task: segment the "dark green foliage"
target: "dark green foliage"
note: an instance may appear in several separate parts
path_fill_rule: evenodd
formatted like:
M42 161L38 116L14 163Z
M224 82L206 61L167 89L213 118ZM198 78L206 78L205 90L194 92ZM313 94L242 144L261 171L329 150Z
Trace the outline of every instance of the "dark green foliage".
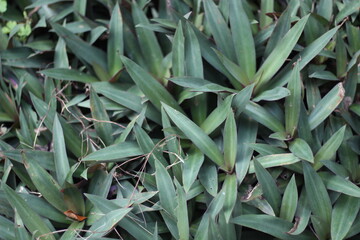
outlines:
M137 239L141 240L166 239L225 239L358 239L360 217L360 170L359 163L360 107L358 86L360 57L359 0L257 0L161 0L157 1L133 0L0 0L0 161L0 239Z

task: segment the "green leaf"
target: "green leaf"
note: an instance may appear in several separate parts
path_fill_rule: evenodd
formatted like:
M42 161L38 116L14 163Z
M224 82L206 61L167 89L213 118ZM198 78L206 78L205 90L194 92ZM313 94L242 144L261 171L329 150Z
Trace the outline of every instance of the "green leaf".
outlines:
M199 170L198 177L200 182L204 187L209 194L215 197L218 193L218 175L217 170L218 172L217 166L210 162L205 161L203 164L200 171Z
M60 240L73 240L78 233L78 230L82 229L84 225L85 221L81 222L73 221L69 227L68 227L66 232L61 236Z
M297 204L296 214L297 219L295 219L296 223L295 222L294 226L288 233L292 235L298 235L300 234L305 230L308 225L310 219L311 211L308 205L308 200L306 194L305 187L303 187L301 193L300 197Z
M216 43L219 48L230 60L235 60L234 46L231 40L232 39L230 31L228 27L228 25L225 21L218 8L213 1L214 0L205 0L204 3L205 15L207 18L208 23L211 31Z
M114 76L122 67L122 64L120 56L124 54L123 28L123 23L121 14L118 2L114 8L112 12L110 21L109 26L109 37L107 47L107 54L108 68L110 76Z
M316 170L320 169L323 164L320 162L323 160L327 160L332 158L336 153L338 149L343 141L346 127L346 125L342 127L333 134L332 135L323 146L319 149L314 158L314 167Z
M162 67L163 55L159 43L156 38L155 33L151 30L144 28L140 27L136 27L135 29L137 37L141 51L146 63L153 74L158 77L162 77L164 73L163 72L163 65ZM143 24L148 25L149 21L145 14L135 1L133 2L131 11L133 20L135 26L139 24ZM149 79L144 78L147 80Z
M280 212L280 218L281 218L290 222L292 222L294 218L297 207L298 198L298 194L295 177L295 174L294 174L288 184L285 190L281 205Z
M264 168L268 168L277 166L281 166L290 165L296 163L300 161L300 159L293 154L291 153L285 153L281 154L275 154L258 157L256 159ZM249 173L254 173L254 162L250 162Z
M99 150L92 153L83 158L82 161L94 161L103 162L115 160L125 161L127 157L131 157L138 156L144 154L142 150L141 150L136 142L130 141L126 141L128 142L124 142L117 144L112 145Z
M40 237L38 236L45 235L40 238L44 239L55 240L55 238L53 234L49 234L51 231L38 214L33 211L28 204L9 187L3 183L2 187L5 193L6 197L13 208L16 209L21 218L25 225L33 235L35 237Z
M224 161L227 171L231 172L235 166L236 157L237 153L237 129L234 115L233 111L229 111L225 124L224 131L224 148L223 146L224 152Z
M189 222L188 217L188 213L186 195L184 190L177 180L175 180L176 191L177 201L177 206L175 210L176 214L177 223L177 227L179 232L179 239L186 240L188 240L190 235Z
M196 149L192 149L192 150L188 152L187 157L184 162L183 166L182 179L184 187L185 192L188 193L192 185L196 179L199 173L201 167L204 161L204 155L200 150Z
M175 209L176 205L175 204L174 198L175 194L175 189L171 178L165 167L157 160L155 160L155 165L156 169L155 176L156 180L157 188L159 192L159 196L161 205L162 208L166 211L172 216L176 216Z
M299 235L289 235L287 232L292 228L293 224L283 219L268 215L258 214L246 214L239 216L232 219L231 222L240 225L260 231L268 234L280 239L287 240L299 240L314 239L313 235L308 232L303 233Z
M159 145L160 144L155 145L153 141L147 133L137 124L134 127L135 132L135 136L140 148L146 155L150 165L155 168L155 162L156 160L160 161L165 167L167 165L167 161L165 159L162 154L161 147L157 145Z
M265 198L273 208L275 214L278 215L279 213L281 201L281 197L280 192L277 186L275 181L268 171L255 159L254 160L254 165L256 177L263 190L263 194Z
M293 136L295 132L298 127L299 115L300 115L301 93L301 83L300 74L299 63L297 63L292 71L290 79L287 88L288 88L290 92L290 96L286 97L285 100L285 124L286 132Z
M360 199L353 197L345 195L341 195L336 202L332 213L331 232L331 239L336 240L340 240L345 238L351 227L359 211L360 207Z
M237 182L235 173L230 175L226 175L224 180L223 187L221 191L225 193L225 200L223 208L225 219L227 224L228 224L233 212L237 198L238 194L237 189Z
M289 146L289 150L297 157L312 163L314 163L314 157L312 151L310 147L305 140L304 140L300 138L296 138L295 140L291 142Z
M319 176L310 164L304 161L303 162L303 167L305 186L308 201L310 208L314 215L318 217L322 222L322 223L329 233L330 232L331 214L332 208L330 199L327 191L323 182Z
M58 68L67 69L69 68L69 62L66 49L66 44L63 38L60 37L57 42L55 49L54 58L54 65L55 69L60 69ZM44 19L45 21L45 18Z
M274 132L284 132L285 130L283 124L263 107L251 101L245 106L244 113L246 114L261 124L272 130Z
M101 50L88 44L70 31L60 25L56 23L51 23L51 25L54 30L58 35L64 39L67 45L77 57L83 61L89 63L87 64L93 65L94 63L100 66L101 68L106 69L106 58L105 53Z
M46 69L39 72L40 74L44 74L45 76L50 77L56 79L71 81L75 81L85 83L89 83L96 82L99 80L98 79L92 76L74 69L57 68L54 68L50 69Z
M263 92L258 95L254 98L253 99L254 102L265 101L273 101L281 99L286 97L290 95L291 93L287 88L281 87L277 87Z
M226 56L219 51L215 49L212 49L216 54L218 58L223 65L229 73L231 75L227 75L232 85L237 89L241 89L244 88L242 87L251 83L249 79L243 69L239 66L226 57Z
M290 54L298 40L302 32L309 17L309 14L297 22L278 43L274 49L270 54L254 76L254 78L257 83L255 90L256 92L259 88L259 87L269 81L281 67L284 63Z
M66 180L67 176L70 171L70 167L66 151L65 141L64 139L63 130L57 116L55 116L53 126L53 134L54 154L54 158L56 174L57 180L60 186L63 186Z
M113 210L102 217L91 226L85 235L85 237L87 237L91 236L91 238L95 238L104 236L105 235L122 219L133 209L131 208L125 208L121 209Z
M325 95L315 107L309 116L309 123L311 130L315 129L318 125L322 123L335 109L341 102L344 97L345 93L342 83L339 83L330 91Z
M47 171L40 166L37 162L32 159L27 159L26 154L22 154L25 167L32 181L38 190L49 203L62 212L67 211L66 206L63 200L63 195L61 192L61 188L59 185Z
M6 218L2 216L0 216L0 234L4 239L15 240L15 232L14 223L9 220Z
M162 105L170 118L175 124L194 144L196 146L207 156L215 163L220 167L224 167L224 160L222 155L218 147L208 135L198 126L188 118L180 112L176 110L165 104Z
M253 150L250 146L250 144L255 143L257 138L258 128L257 122L250 118L240 117L239 119L239 123L242 123L238 125L237 136L238 141L237 148L237 154L235 167L235 171L237 176L238 184L240 184L244 179L248 171L249 165L250 165L250 161L253 155Z
M185 47L184 49L185 40L182 28L182 24L180 20L179 22L174 36L172 47L172 68L173 76L177 77L184 76L185 74Z
M345 194L351 196L355 197L360 198L360 188L350 181L343 178L343 177L336 175L334 175L328 172L320 172L319 174L323 181L327 189Z
M250 22L244 9L242 1L234 0L230 0L230 16L229 14L231 28L232 38L238 63L243 70L246 74L249 79L252 79L255 73L256 69L256 56L254 40L252 34Z
M145 95L154 105L159 111L161 107L161 102L165 103L175 109L182 112L182 110L176 101L170 93L154 78L147 72L134 62L126 57L122 57L122 60L128 72L133 80Z
M338 23L344 18L354 13L359 10L360 6L360 2L356 1L348 1L350 2L346 2L345 6L342 8L340 12L336 15L335 22Z
M231 104L233 97L233 95L229 95L231 96L226 97L223 102L218 105L209 115L205 120L200 126L203 131L207 134L210 134L225 121L229 111L231 111Z
M142 98L129 92L123 91L118 89L113 85L109 83L105 82L100 82L96 83L93 83L91 86L97 90L95 91L103 95L113 101L129 109L138 113L142 113L143 107ZM157 109L156 109L151 105L147 107L147 111L145 112L145 116L155 122L160 124L161 120L160 115Z
M93 120L96 132L97 132L98 136L101 140L107 146L111 145L113 142L113 137L112 135L113 131L111 123L108 115L103 104L94 89L93 87L90 91L90 103L91 113Z

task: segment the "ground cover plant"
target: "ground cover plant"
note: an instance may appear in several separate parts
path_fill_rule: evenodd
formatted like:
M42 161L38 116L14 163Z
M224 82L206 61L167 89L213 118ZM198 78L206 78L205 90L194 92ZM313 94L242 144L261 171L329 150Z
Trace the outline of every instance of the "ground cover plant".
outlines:
M47 239L205 239L334 239L358 239L360 231L360 170L358 161L360 136L359 68L360 44L359 16L360 0L258 0L162 0L156 1L136 0L73 0L0 0L0 123L0 240Z

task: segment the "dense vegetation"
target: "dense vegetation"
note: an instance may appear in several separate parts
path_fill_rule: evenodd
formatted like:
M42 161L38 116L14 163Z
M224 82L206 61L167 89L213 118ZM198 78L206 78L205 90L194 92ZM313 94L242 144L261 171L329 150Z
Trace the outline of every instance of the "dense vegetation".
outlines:
M0 239L11 240L46 239L182 239L300 239L358 239L360 231L360 169L359 165L360 141L359 65L360 59L359 0L257 0L161 0L157 1L137 0L73 0L0 0L0 123Z

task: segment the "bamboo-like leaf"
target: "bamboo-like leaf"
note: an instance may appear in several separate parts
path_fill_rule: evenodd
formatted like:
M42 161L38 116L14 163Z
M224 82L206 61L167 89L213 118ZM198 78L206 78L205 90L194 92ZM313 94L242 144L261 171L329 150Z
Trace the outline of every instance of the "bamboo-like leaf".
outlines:
M143 109L143 106L141 97L135 95L125 91L120 90L116 88L112 85L106 82L106 83L102 82L98 82L91 85L95 88L97 92L105 96L111 100L117 103L138 113L141 113ZM145 116L155 122L160 124L161 122L160 115L157 109L156 109L151 105L147 107L147 111L145 112Z
M104 106L100 100L100 99L94 89L91 89L90 94L90 104L91 112L95 127L95 129L99 137L107 146L112 144L113 142L113 138L112 134L113 132L109 117L106 111Z
M262 0L261 1L260 8L261 10L259 18L260 22L260 27L263 28L267 27L271 22L272 24L272 19L268 16L265 14L269 13L274 12L274 0L268 0L270 1Z
M247 16L241 1L231 0L229 4L230 4L230 16L229 14L232 35L232 39L234 44L237 60L240 66L246 74L249 79L252 79L255 73L256 67L256 57L254 40L252 34L250 22Z
M289 90L283 87L276 87L276 88L265 91L261 93L254 98L253 99L254 102L265 101L273 101L281 99L286 97L290 95L291 93Z
M334 175L330 173L326 172L321 172L319 174L323 181L327 189L345 194L351 196L355 197L360 198L360 188L353 183L348 180L344 179L344 178L337 175Z
M233 86L237 89L241 89L246 85L250 84L250 81L246 74L246 72L239 66L226 57L224 54L219 51L215 49L212 50L216 53L216 54L218 58L229 73L231 77L228 76L229 79Z
M304 160L314 163L314 157L311 149L307 142L300 138L296 138L295 140L291 142L289 146L289 150L296 156Z
M153 31L142 27L136 27L135 29L137 34L140 48L146 63L153 74L158 77L162 77L164 73L163 72L163 68L162 63L163 57L161 49L159 44ZM139 24L150 24L145 14L135 1L132 5L132 16L135 26ZM147 80L149 79L144 78Z
M359 211L360 207L360 199L353 197L345 195L341 195L338 200L337 200L332 213L331 230L331 239L336 240L341 240L345 238L351 227Z
M294 226L288 233L292 235L298 235L302 233L308 225L310 219L311 211L308 205L308 200L306 194L305 187L303 187L300 197L297 204L295 223Z
M263 125L275 132L283 132L285 131L284 127L281 122L266 110L266 109L259 105L255 103L250 101L245 107L244 112L247 115Z
M285 124L286 132L293 136L298 126L299 116L300 112L301 94L301 83L300 74L299 63L297 63L292 71L290 80L287 87L288 88L290 92L290 96L286 97L285 102Z
M61 188L59 185L47 171L40 166L37 162L32 159L28 159L24 153L23 155L23 159L25 167L32 181L38 190L49 203L62 212L67 211L66 206L63 200L63 195L61 192Z
M282 86L288 82L292 73L291 69L293 64L300 59L299 66L300 70L307 66L311 60L319 54L333 37L336 33L340 27L337 26L322 35L306 47L297 55L293 58L294 60L289 63L275 76L271 82L259 90L260 91L278 86Z
M147 72L134 62L126 57L122 57L122 60L128 72L133 80L142 91L145 95L154 105L159 111L161 107L161 102L165 103L175 109L182 112L181 108L173 97L162 85Z
M56 115L54 119L53 130L53 134L54 154L54 158L57 181L61 187L65 182L67 177L67 175L70 171L70 167L67 155L66 150L63 132L61 125L57 116Z
M56 23L51 23L51 25L54 30L58 35L64 39L67 45L78 58L85 62L89 63L90 65L97 64L101 67L101 68L106 69L106 58L105 53L101 50L97 48L92 46L85 42L73 33L60 25Z
M224 161L227 171L231 172L235 166L235 162L237 153L237 137L236 124L234 114L231 110L228 114L225 124L224 131Z
M74 221L67 229L67 231L61 236L60 240L73 240L78 233L79 230L83 228L85 222L83 220L82 222Z
M159 151L159 147L155 145L153 141L150 137L140 126L136 124L134 127L136 139L138 143L140 148L144 153L148 155L147 158L149 162L150 165L155 168L155 162L156 160L160 161L163 166L167 166L167 162L165 159L162 154L162 151Z
M131 208L124 208L120 209L114 210L105 215L93 224L85 235L87 237L91 236L91 238L94 238L101 237L107 234L109 230L110 230L122 219L133 209Z
M46 69L39 72L40 74L44 74L46 76L56 79L71 81L75 81L79 82L86 83L98 82L99 80L96 78L88 74L79 71L74 69L57 68L54 68L50 69Z
M234 60L235 58L234 46L231 40L232 39L230 31L226 22L225 21L218 8L213 1L214 0L205 0L204 5L205 13L207 17L207 21L209 21L209 26L214 37L215 41L219 47L219 48L230 60Z
M305 232L299 235L290 235L286 233L292 228L292 223L282 219L273 216L260 214L246 214L234 218L230 221L239 225L257 230L271 235L277 238L285 240L302 240L313 239L313 235L309 232Z
M351 2L347 2L345 5L337 15L335 19L335 22L338 23L344 18L347 16L348 16L357 11L360 7L360 3L357 1L349 1Z
M290 222L292 222L297 208L298 197L298 193L296 184L295 175L293 175L286 188L284 194L281 205L280 212L280 218L281 218Z
M324 121L335 109L340 103L344 97L345 92L342 83L339 83L321 99L309 116L309 123L311 130L315 129L318 125Z
M275 154L259 157L256 158L256 159L264 168L268 168L278 166L290 165L296 163L300 161L300 159L293 154L291 153L286 153L282 154ZM252 162L250 162L249 171L249 173L254 173L254 161Z
M226 175L223 185L222 191L225 192L225 200L223 208L226 223L229 223L230 218L231 218L236 201L238 193L237 190L237 182L235 173L230 175Z
M323 160L327 160L332 158L333 157L343 141L346 127L346 125L342 127L331 136L323 146L319 149L314 158L314 167L316 170L320 168L323 164L320 162Z
M254 88L254 84L252 84L247 86L235 95L234 98L232 105L236 112L236 116L239 116L245 109L245 108L250 101L251 96Z
M180 112L176 110L165 104L162 105L170 118L184 133L201 151L220 167L224 167L224 162L223 157L218 147L203 130L184 115Z
M0 233L2 237L2 238L12 240L16 240L15 236L15 232L14 223L6 218L2 216L0 216Z
M254 78L257 84L255 91L262 85L269 81L281 67L293 49L299 38L302 32L309 17L309 14L297 22L288 32L278 43L277 45L259 69L255 75Z
M46 239L55 240L55 237L51 234L49 234L51 231L48 227L42 220L38 214L34 212L28 204L9 187L3 183L2 187L4 191L9 202L14 209L16 209L21 218L25 225L33 235L34 237L38 237L42 235L45 235L41 238Z
M303 165L304 177L306 192L308 201L310 208L316 217L317 216L321 221L329 233L330 232L331 214L332 208L330 199L327 191L323 182L309 163L303 161Z
M262 187L264 196L265 198L273 208L275 214L278 215L279 213L281 201L281 196L278 188L275 181L268 171L255 159L254 160L254 165L256 177L257 177L258 181Z
M201 151L197 149L193 149L193 150L189 152L187 158L184 163L183 168L182 178L185 192L188 193L192 185L196 179L199 173L201 167L204 161L204 155Z
M204 162L198 174L198 177L200 182L204 187L209 194L215 197L218 193L218 179L217 166L210 162Z
M238 141L237 150L237 155L235 167L238 183L239 184L241 183L247 174L251 159L253 155L253 150L249 144L255 143L258 131L258 126L256 122L249 118L240 117L239 120L242 124L239 124L237 132L238 136L237 137Z
M158 192L159 190L159 195L161 206L164 210L168 212L171 216L176 216L175 207L176 207L174 199L173 199L175 195L175 189L173 183L169 174L164 166L157 160L155 160L156 173L155 174L156 181Z
M184 64L185 58L185 52L184 47L185 41L183 32L182 28L182 24L181 21L179 21L174 37L172 49L172 66L173 76L177 77L184 76L185 74L185 68Z
M115 6L112 12L110 21L109 26L109 38L107 48L107 52L108 68L110 76L113 76L122 68L122 64L120 56L123 55L124 50L123 31L123 23L121 14L120 9L118 4L115 4Z
M121 143L112 145L99 150L92 153L83 158L82 161L95 161L104 162L119 159L123 159L128 157L132 157L144 154L142 150L141 150L136 142L127 141Z
M188 217L188 213L186 197L185 192L183 188L176 179L175 182L177 197L177 208L175 209L177 221L177 225L180 239L184 240L188 240L190 235L189 222Z

